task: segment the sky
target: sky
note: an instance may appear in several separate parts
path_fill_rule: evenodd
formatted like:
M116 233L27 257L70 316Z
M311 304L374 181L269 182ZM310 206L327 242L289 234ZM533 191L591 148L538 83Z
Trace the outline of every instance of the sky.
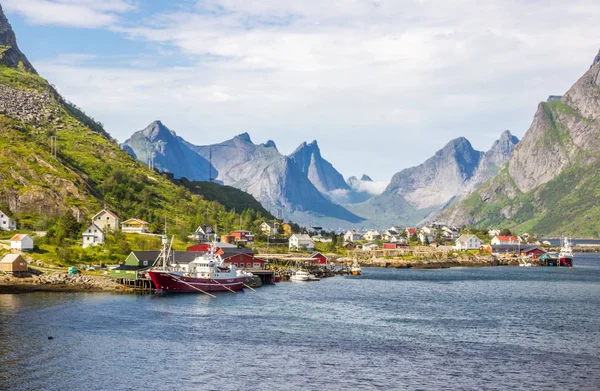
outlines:
M120 142L157 119L188 141L200 145L220 142L247 131L256 144L273 139L282 153L289 154L303 141L317 140L323 156L346 177L365 173L383 186L399 170L422 163L453 138L465 136L477 150L487 150L506 128L521 139L529 126L539 102L564 92L586 71L600 48L600 2L596 0L395 0L287 1L209 0L0 0L1 4L16 33L19 46L42 76L55 85L61 94L105 125L106 130Z

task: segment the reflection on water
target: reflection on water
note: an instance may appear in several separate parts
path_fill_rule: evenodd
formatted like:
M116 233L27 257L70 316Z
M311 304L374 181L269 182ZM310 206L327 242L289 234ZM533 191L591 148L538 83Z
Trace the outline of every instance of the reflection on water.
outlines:
M262 288L256 293L220 294L216 300L197 295L168 296L52 293L48 294L0 295L0 389L55 390L177 389L252 390L277 389L293 390L380 389L510 389L539 390L556 389L595 390L600 389L600 260L596 254L577 255L573 271L563 268L522 268L516 267L408 270L365 269L362 276L325 279L312 283L286 283Z

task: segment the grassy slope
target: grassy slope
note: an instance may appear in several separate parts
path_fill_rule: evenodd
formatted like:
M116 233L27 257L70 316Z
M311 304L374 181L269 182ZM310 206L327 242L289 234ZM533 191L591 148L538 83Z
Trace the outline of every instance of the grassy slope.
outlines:
M600 237L600 185L600 161L587 165L582 165L576 158L572 165L551 181L527 193L517 192L517 196L511 200L501 191L497 193L493 202L484 202L481 197L489 189L512 180L506 169L502 170L499 175L489 181L460 204L466 214L473 217L475 225L484 227L495 226L513 226L520 232L531 231L539 234L552 235L564 234L583 237ZM559 100L542 104L549 120L547 132L539 142L542 149L556 143L563 144L568 141L569 132L560 121L560 115L571 115L589 122L567 105ZM505 208L511 208L516 212L511 219L506 220L500 212Z
M80 121L95 123L81 112L77 113L53 92L53 106L60 107L59 122L48 122L35 127L0 115L0 203L6 209L9 193L39 195L46 203L53 198L54 208L48 208L45 204L43 209L20 212L15 215L26 224L31 223L40 214L59 213L67 208L76 208L89 218L104 205L118 213L123 220L130 217L140 217L152 223L151 227L158 231L166 218L172 224L176 221L184 229L191 229L200 224L217 224L224 229L230 229L238 218L216 202L207 201L172 183L166 178L152 171L132 158L102 131L94 131ZM51 91L50 87L44 79L35 75L6 67L0 67L0 83L22 89L41 91ZM58 136L58 155L56 159L49 154L49 135ZM70 191L63 190L71 185Z

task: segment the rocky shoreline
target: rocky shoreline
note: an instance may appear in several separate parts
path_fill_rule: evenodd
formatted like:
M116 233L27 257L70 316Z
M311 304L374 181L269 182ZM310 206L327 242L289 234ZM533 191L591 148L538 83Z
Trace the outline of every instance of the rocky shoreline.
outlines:
M38 276L33 275L29 277L0 276L0 294L12 294L36 292L134 292L131 288L122 285L107 277L86 275L82 274L70 275L63 272L53 272L55 273L45 274Z

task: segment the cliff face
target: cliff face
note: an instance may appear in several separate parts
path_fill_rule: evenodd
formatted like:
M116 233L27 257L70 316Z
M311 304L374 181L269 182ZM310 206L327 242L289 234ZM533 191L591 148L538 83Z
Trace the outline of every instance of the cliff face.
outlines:
M0 64L8 67L22 70L30 73L37 74L37 73L27 58L20 50L18 47L15 34L10 24L4 14L0 4Z
M344 180L342 175L326 160L321 156L321 152L316 140L308 144L304 141L289 157L293 160L316 188L323 193L327 193L331 191L340 189L347 190L351 190Z
M596 198L593 194L600 184L596 178L600 156L600 57L596 56L590 69L559 99L540 103L531 124L522 141L517 145L505 169L481 187L466 200L447 212L446 216L457 224L504 224L517 226L547 234L568 231L585 235L597 235L598 225L592 216L600 215L600 211L594 203Z

